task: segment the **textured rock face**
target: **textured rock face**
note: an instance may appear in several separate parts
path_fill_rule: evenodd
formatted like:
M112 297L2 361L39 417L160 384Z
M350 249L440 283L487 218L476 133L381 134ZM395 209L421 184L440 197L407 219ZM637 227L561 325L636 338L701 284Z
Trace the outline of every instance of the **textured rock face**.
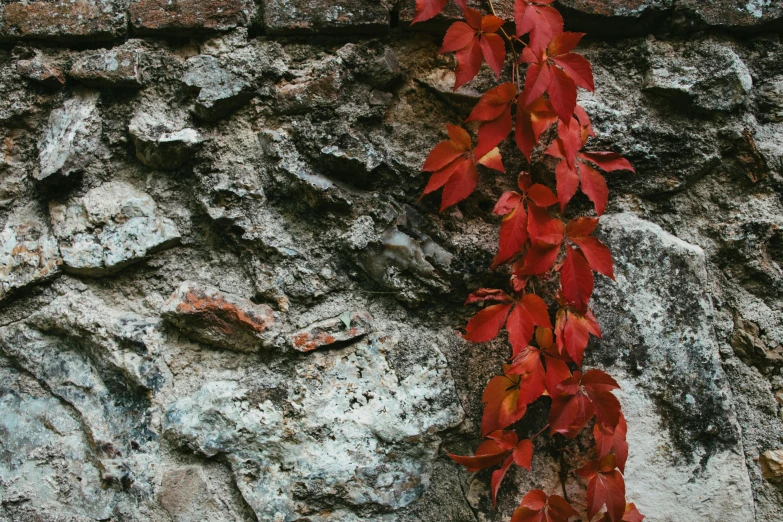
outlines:
M20 38L85 42L100 40L110 40L126 34L127 28L127 0L59 0L51 2L3 2L0 20L0 38L7 39Z
M159 215L156 204L149 195L124 182L110 182L88 192L84 197L49 205L54 235L58 238L65 268L75 272L93 275L100 275L116 271L128 264L142 259L155 252L175 245L180 237L173 221Z
M272 309L267 305L257 305L246 299L222 292L212 287L207 287L190 282L183 282L163 307L163 317L181 329L196 340L208 344L236 351L254 352L263 346L269 346L277 333L268 331L273 327L275 320Z
M102 121L98 113L97 104L100 94L95 91L82 90L75 92L73 97L65 101L62 107L53 111L49 118L48 126L39 147L40 170L35 178L41 180L56 174L65 176L82 170L95 160L99 147Z
M440 215L437 196L418 199L426 177L419 171L430 148L445 137L444 123L464 122L482 92L497 82L489 68L453 93L453 60L437 53L443 33L460 11L454 2L434 21L410 27L414 1L80 1L0 3L0 432L0 521L111 520L242 522L505 522L528 488L554 488L563 469L570 474L585 462L578 440L566 454L547 436L536 437L532 471L513 469L493 508L489 472L468 473L445 453L470 454L479 444L481 392L508 353L503 341L469 345L455 333L473 311L462 307L467 291L506 283L505 273L487 271L496 247L498 221L489 213L500 192L513 189L513 176L482 175L473 197ZM779 3L766 1L560 0L568 28L591 35L579 47L594 65L597 91L579 93L598 133L589 148L623 152L638 172L609 174L611 201L598 234L614 249L616 283L598 275L594 307L605 334L588 349L588 366L605 369L621 381L620 399L629 419L628 495L652 521L783 521L781 474L783 381L783 51ZM530 170L535 180L554 186L543 150L535 151L529 167L510 146L501 150L508 173ZM535 406L518 430L533 435L547 422ZM497 12L511 19L514 2L498 1ZM584 498L584 488L572 480L568 497ZM591 205L578 194L573 209L590 213Z

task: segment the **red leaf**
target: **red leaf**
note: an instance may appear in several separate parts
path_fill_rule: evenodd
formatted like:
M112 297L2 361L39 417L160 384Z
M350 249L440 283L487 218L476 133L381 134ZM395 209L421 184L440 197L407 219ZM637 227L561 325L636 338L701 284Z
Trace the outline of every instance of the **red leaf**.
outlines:
M586 152L579 155L581 159L589 161L593 163L603 170L609 172L619 170L628 170L632 172L635 172L629 161L618 154L610 152Z
M550 411L549 419L550 431L554 433L560 433L569 438L575 438L593 416L595 412L593 404L580 387L574 394L562 393L554 399ZM580 377L580 372L576 372L572 377L558 385L558 389L563 390L570 385L577 383Z
M455 73L455 81L454 92L462 85L470 81L478 74L482 61L482 51L478 38L474 38L466 47L456 52L457 66Z
M491 481L491 485L493 501L493 506L497 507L497 500L496 502L497 493L499 489L503 479L508 469L513 462L513 458L510 454L503 463L500 469L497 470L492 473Z
M478 173L474 164L470 161L465 161L454 173L443 187L442 200L440 210L441 212L447 208L468 197L476 188L478 181Z
M548 496L543 490L532 490L523 497L520 507L515 510L510 522L567 522L569 518L578 516L579 514L565 499L557 495Z
M617 426L613 429L601 423L596 423L594 427L594 436L596 443L596 449L598 450L599 458L603 458L613 452L615 456L617 466L620 471L624 473L624 467L627 460L628 452L628 444L626 440L627 430L627 424L625 419L621 412Z
M599 221L597 218L585 217L578 217L569 221L566 226L565 232L569 239L588 236L594 231L597 226Z
M613 260L609 248L596 238L592 236L580 237L571 239L580 249L587 260L591 269L608 277L614 280L613 267Z
M481 157L494 148L506 138L511 131L512 125L511 107L508 105L500 116L494 120L484 123L479 127L478 134L477 146L475 150L475 156Z
M577 90L576 84L572 78L562 70L556 67L550 67L550 80L548 88L549 98L555 111L562 122L566 124L570 122L576 106Z
M516 0L515 5L515 20L517 36L521 36L530 32L530 46L537 53L543 50L552 39L556 35L563 32L563 19L559 12L554 8L544 5L538 5L552 2L539 1L534 3L526 0Z
M506 51L504 42L501 36L493 33L484 33L480 38L480 43L483 55L487 63L493 70L499 79L502 71L502 67L505 60Z
M441 188L445 185L456 171L461 168L465 168L464 165L470 162L470 159L465 157L461 157L449 164L445 167L433 173L427 185L423 191L422 195L423 196Z
M446 32L442 46L438 53L444 53L458 51L465 48L477 38L476 31L465 22L459 21L453 23Z
M538 241L529 248L524 257L522 266L515 268L514 273L517 275L536 275L543 274L549 271L554 263L560 250L560 245L552 245Z
M500 227L499 246L498 251L491 264L491 270L517 254L524 245L528 238L527 227L527 214L522 205L518 205L515 209L504 217Z
M507 191L502 194L495 206L493 210L494 214L503 216L514 210L522 202L522 197L519 193L512 191Z
M529 66L527 70L523 94L523 104L526 108L535 100L542 96L547 90L551 82L550 66L546 62L542 64L534 63Z
M517 145L530 163L532 152L538 142L542 133L548 128L557 120L557 116L548 100L541 97L535 100L526 108L524 108L524 93L519 98L517 110L515 136Z
M520 350L526 346L532 340L535 326L539 326L551 328L547 305L540 297L534 294L525 294L509 316L506 326L509 334L509 340L516 351Z
M530 470L532 462L533 450L532 440L527 439L519 441L519 442L513 453L513 457L515 464L528 470Z
M482 420L482 435L507 427L523 417L526 411L525 405L518 405L519 387L519 376L509 375L503 375L492 378L485 389L481 399L485 404Z
M557 386L564 381L571 378L572 374L565 361L551 356L545 357L546 367L545 386L549 394L554 400L560 393Z
M580 309L585 309L593 292L594 279L590 266L582 253L568 246L566 248L566 256L561 271L561 282L564 296L569 301L573 303Z
M577 168L580 174L581 188L584 193L594 204L597 215L602 215L606 207L608 200L608 195L609 191L604 177L596 170L584 163L577 163Z
M516 355L507 371L509 375L520 375L518 401L520 405L527 405L538 399L544 392L546 388L545 383L545 371L541 361L540 350L531 346L529 346Z
M451 141L463 150L467 151L471 149L471 140L470 136L466 130L461 127L456 125L446 124L447 132Z
M482 288L472 293L471 293L464 304L468 304L481 301L489 301L512 302L512 298L502 290L496 289Z
M551 56L552 61L559 65L563 70L574 82L578 86L591 91L595 89L592 69L589 61L582 56L574 53L568 53L558 56Z
M486 307L471 318L466 327L466 332L463 336L464 339L473 342L485 342L495 338L504 324L511 308L513 304L499 304Z
M481 31L485 33L494 33L499 29L505 24L505 20L496 16L492 15L486 15L482 18L481 25Z
M497 147L494 148L479 158L478 163L489 168L505 173L505 171L500 153Z
M532 241L537 242L543 242L555 246L559 246L563 240L563 223L558 219L553 219L546 209L530 202L528 205L529 216L528 225L528 231Z
M452 141L444 141L437 144L429 154L422 169L425 172L432 172L437 171L445 167L464 154L467 150L462 148L457 144Z
M592 519L605 504L611 522L621 522L624 516L626 507L625 496L625 484L622 474L615 467L615 460L612 454L599 461L592 461L576 472L585 478L589 478L587 494L588 512L588 517Z
M560 202L561 212L564 212L565 207L575 194L579 184L579 178L577 172L573 169L569 167L566 161L561 161L557 166L555 171L557 184L557 194Z
M419 22L425 21L432 18L441 12L447 3L447 0L416 0L415 16L411 22L411 25Z
M466 121L480 121L485 122L494 120L501 116L514 100L517 95L516 87L513 83L507 82L489 90L481 97L469 116Z
M511 450L501 447L495 440L485 440L478 448L473 456L460 456L452 454L447 454L451 459L467 468L467 471L472 472L491 467L500 463L511 453Z
M527 192L527 197L538 206L544 208L552 205L558 202L556 195L547 187L541 184L533 184Z
M622 519L623 522L641 522L644 520L645 516L640 513L633 502L626 505L626 506L623 518Z
M463 8L463 15L467 23L476 31L480 31L481 29L483 18L484 18L478 10L468 7Z
M559 56L568 53L576 47L585 34L586 33L564 32L555 36L548 45L547 52L547 56L552 57Z

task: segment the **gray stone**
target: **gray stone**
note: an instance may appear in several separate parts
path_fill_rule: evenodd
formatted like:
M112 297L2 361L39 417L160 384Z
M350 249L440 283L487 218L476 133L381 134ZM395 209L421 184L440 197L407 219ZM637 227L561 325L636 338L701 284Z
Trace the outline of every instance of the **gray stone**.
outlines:
M94 275L102 275L114 272L129 264L142 260L156 252L173 246L178 243L180 237L176 226L171 220L160 215L155 202L149 195L124 182L109 182L90 191L81 198L75 198L63 203L51 203L50 210L54 233L58 240L66 269L73 272Z
M626 469L627 495L651 520L680 520L697 514L700 520L721 521L725 520L754 521L752 493L740 440L741 433L732 409L732 394L722 367L712 323L713 309L709 295L705 251L665 232L658 226L629 213L606 215L601 221L601 236L614 253L616 281L598 285L593 308L603 330L603 339L594 356L614 361L612 372L622 387L619 397L628 422L628 442L632 449ZM698 477L693 474L693 463L700 463L703 471Z
M165 433L172 440L207 456L226 454L241 492L260 520L294 520L304 513L318 520L330 513L333 519L355 520L347 506L359 507L374 513L397 509L416 500L428 482L430 464L437 452L437 432L456 425L462 420L462 409L451 394L453 385L441 355L436 363L402 379L390 368L384 354L395 342L396 334L382 340L374 338L345 349L314 353L296 367L296 385L285 385L287 399L279 406L264 398L264 390L224 381L209 382L194 394L172 404L166 412ZM320 508L313 506L311 500L319 498Z
M187 63L187 70L183 78L183 82L190 87L196 89L198 93L193 110L194 115L204 120L211 121L219 119L229 114L249 101L253 94L253 90L251 84L238 75L226 69L216 57L208 55L200 55L189 59Z
M385 0L330 0L326 6L310 0L263 0L264 14L264 28L270 34L309 34L319 32L349 34L371 34L375 35L388 31L390 22L390 7Z
M62 262L56 240L46 223L37 212L35 204L16 209L9 218L0 236L0 300L5 298L14 291L31 284L48 280L60 273Z
M753 84L749 69L730 47L711 42L701 42L676 46L661 41L651 41L651 61L650 68L645 78L645 89L649 92L672 97L678 97L703 110L716 111L730 111L743 103Z
M769 0L751 0L740 2L732 0L714 0L706 3L700 0L682 0L677 3L678 14L694 24L743 29L761 29L778 24L783 17L783 9L777 2Z
M33 176L40 181L56 174L64 176L81 171L96 159L101 140L102 123L97 106L100 94L96 91L78 90L60 108L53 110L49 117L48 125L39 145L40 170Z
M136 149L136 157L145 165L151 168L167 170L181 168L186 165L203 141L201 134L196 129L185 127L175 119L170 117L161 109L156 108L151 110L137 112L131 121L128 128Z
M219 500L211 489L208 478L199 466L181 466L164 472L159 495L161 504L171 516L173 522L227 522L231 520L221 512L221 505Z
M103 49L83 53L74 63L69 72L69 76L87 85L98 87L126 87L137 88L142 86L142 78L139 63L140 51L132 47L123 46L110 49Z
M244 352L255 352L264 347L269 347L277 333L271 330L275 323L273 312L268 305L258 305L248 300L206 285L186 281L182 283L164 305L162 311L162 317L175 325L197 341L227 349Z
M17 71L21 76L51 88L58 88L65 84L65 76L59 69L48 64L44 58L40 54L36 54L33 58L18 61L16 67Z
M289 335L288 342L295 350L306 353L317 349L343 345L348 342L358 339L372 332L372 316L365 312L350 313L346 311L338 317L331 318L311 324L305 328Z

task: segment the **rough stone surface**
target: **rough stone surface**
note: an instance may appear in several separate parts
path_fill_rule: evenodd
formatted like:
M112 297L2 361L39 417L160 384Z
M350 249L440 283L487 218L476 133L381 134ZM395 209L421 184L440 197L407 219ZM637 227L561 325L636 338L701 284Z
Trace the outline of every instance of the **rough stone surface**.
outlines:
M131 263L144 259L155 252L171 247L179 241L180 236L174 223L159 214L155 201L147 194L124 182L110 182L93 189L83 196L61 203L51 203L50 210L53 231L59 242L65 268L77 273L99 275L114 272Z
M33 58L18 61L16 65L17 72L22 76L28 79L42 84L48 87L55 88L60 87L65 84L65 75L57 68L49 65L39 54Z
M65 101L62 107L51 112L48 124L39 146L40 171L34 175L36 179L42 180L56 174L64 176L81 171L97 158L102 128L102 121L98 112L97 104L100 95L97 91L80 90L75 92L73 97Z
M131 0L129 11L131 25L135 31L143 34L200 33L210 31L224 31L240 26L248 25L254 14L255 6L251 0L228 1L224 0L181 0L174 2L163 0Z
M0 7L0 39L18 38L63 41L85 42L110 40L123 36L127 30L127 0L57 0L49 2L23 2L5 1Z
M340 317L336 317L317 322L300 331L294 333L290 336L289 343L296 350L302 352L309 352L321 348L340 345L367 335L372 330L372 318L369 314L360 312L356 313L344 312Z
M556 487L559 475L583 465L590 435L565 445L546 436L536 437L532 471L512 468L493 508L489 472L468 473L445 453L470 454L479 444L482 389L509 353L504 339L476 346L456 335L476 308L462 306L469 290L506 284L505 269L486 270L496 250L498 219L490 214L498 195L514 188L514 178L481 172L475 195L441 214L438 195L419 198L428 177L419 171L429 150L446 136L444 124L465 121L482 92L498 83L489 67L454 93L454 56L438 53L443 34L460 13L454 1L434 21L410 26L414 2L133 2L3 2L0 28L0 519L14 522L111 520L243 522L505 522L527 489ZM651 521L783 521L783 486L775 477L783 436L783 54L779 4L764 1L558 0L569 30L588 32L578 49L592 61L597 90L578 94L598 133L588 148L622 152L637 171L609 173L610 203L598 234L614 248L616 283L597 275L594 307L605 334L590 344L586 364L617 376L629 425L628 495ZM536 150L529 166L509 144L501 149L507 173L529 170L536 181L555 186L544 150ZM517 427L521 436L531 436L547 422L545 398ZM569 479L568 496L583 503L584 483ZM590 214L591 203L578 193L569 209ZM134 67L112 69L112 57L127 52ZM493 2L499 14L512 18L513 1ZM298 335L318 349L297 351ZM468 5L486 11L485 2L469 0ZM70 74L64 86L55 70Z
M87 85L99 87L140 87L142 83L141 73L139 67L139 50L123 47L86 52L74 63L69 72L69 76Z
M378 34L388 31L390 22L390 5L384 0L340 0L330 1L326 6L310 0L263 0L264 16L264 29L271 34L307 34L321 32L325 33Z
M56 276L61 270L62 262L56 240L50 231L47 224L36 211L34 204L17 208L9 218L0 236L0 299L4 299L10 293L29 284L46 280Z
M187 127L183 128L181 123L169 116L160 108L152 108L148 110L143 110L135 114L128 127L129 132L133 140L136 151L136 157L145 165L151 168L167 170L181 168L186 165L203 141L201 134L195 129Z
M222 292L215 288L191 282L183 282L165 304L162 310L163 317L197 341L231 350L253 352L264 346L270 346L276 334L272 329L275 320L272 309L266 304L257 305L246 299Z

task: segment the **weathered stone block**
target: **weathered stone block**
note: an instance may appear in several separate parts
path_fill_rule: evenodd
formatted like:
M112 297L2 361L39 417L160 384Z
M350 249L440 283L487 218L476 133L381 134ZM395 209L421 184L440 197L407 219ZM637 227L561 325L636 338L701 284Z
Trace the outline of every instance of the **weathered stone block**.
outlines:
M70 76L87 85L99 87L141 87L142 79L139 64L140 51L124 47L113 48L87 52L75 61L69 72Z
M343 316L328 319L314 323L290 336L288 342L295 350L306 353L317 349L340 345L361 338L372 331L372 316L366 312L357 312L355 313L347 313Z
M75 92L73 97L65 101L62 107L52 111L49 117L48 125L39 146L40 170L32 175L39 181L56 174L67 176L72 173L81 171L96 159L101 137L102 123L97 108L99 92L82 89Z
M35 2L11 2L0 5L0 40L17 39L15 38L83 42L114 40L127 32L127 19L126 14L127 0L58 0L50 2L43 1Z
M132 0L129 10L131 24L135 31L141 33L199 33L211 31L224 31L240 26L248 26L255 9L253 0L181 0L174 2L166 0Z
M55 88L63 86L66 80L64 74L57 68L50 65L39 54L30 59L19 60L16 65L17 72L26 79L39 83L51 88Z
M247 299L223 292L215 288L191 282L183 282L165 304L161 315L189 336L200 342L231 350L246 352L253 352L270 345L276 334L269 329L276 323L273 312L269 305L262 304L258 305Z
M140 111L134 116L129 125L129 131L135 145L137 158L145 165L151 168L167 170L180 168L185 165L203 141L201 134L193 128L184 128L176 121L169 118L161 111Z
M224 66L217 57L206 55L199 55L188 59L187 64L188 69L183 77L183 82L190 87L197 89L198 93L193 110L194 115L204 120L213 121L222 118L248 102L254 93L250 83Z
M729 0L678 0L677 9L679 13L704 25L743 29L748 29L778 26L783 18L783 6L780 2L767 0L749 0L745 1Z
M9 217L4 229L0 234L0 301L13 291L33 283L44 281L53 277L60 272L62 263L56 241L45 222L37 213L33 204L18 209Z
M88 192L85 196L72 199L64 203L50 203L50 211L54 233L59 241L65 267L71 271L96 276L114 272L129 264L146 258L155 252L174 246L179 240L179 232L171 220L160 215L155 202L149 195L124 182L106 183Z
M390 22L390 5L384 0L330 0L325 3L312 0L263 0L264 10L264 28L270 34L306 34L322 32L327 33L356 34L376 34L388 31Z

